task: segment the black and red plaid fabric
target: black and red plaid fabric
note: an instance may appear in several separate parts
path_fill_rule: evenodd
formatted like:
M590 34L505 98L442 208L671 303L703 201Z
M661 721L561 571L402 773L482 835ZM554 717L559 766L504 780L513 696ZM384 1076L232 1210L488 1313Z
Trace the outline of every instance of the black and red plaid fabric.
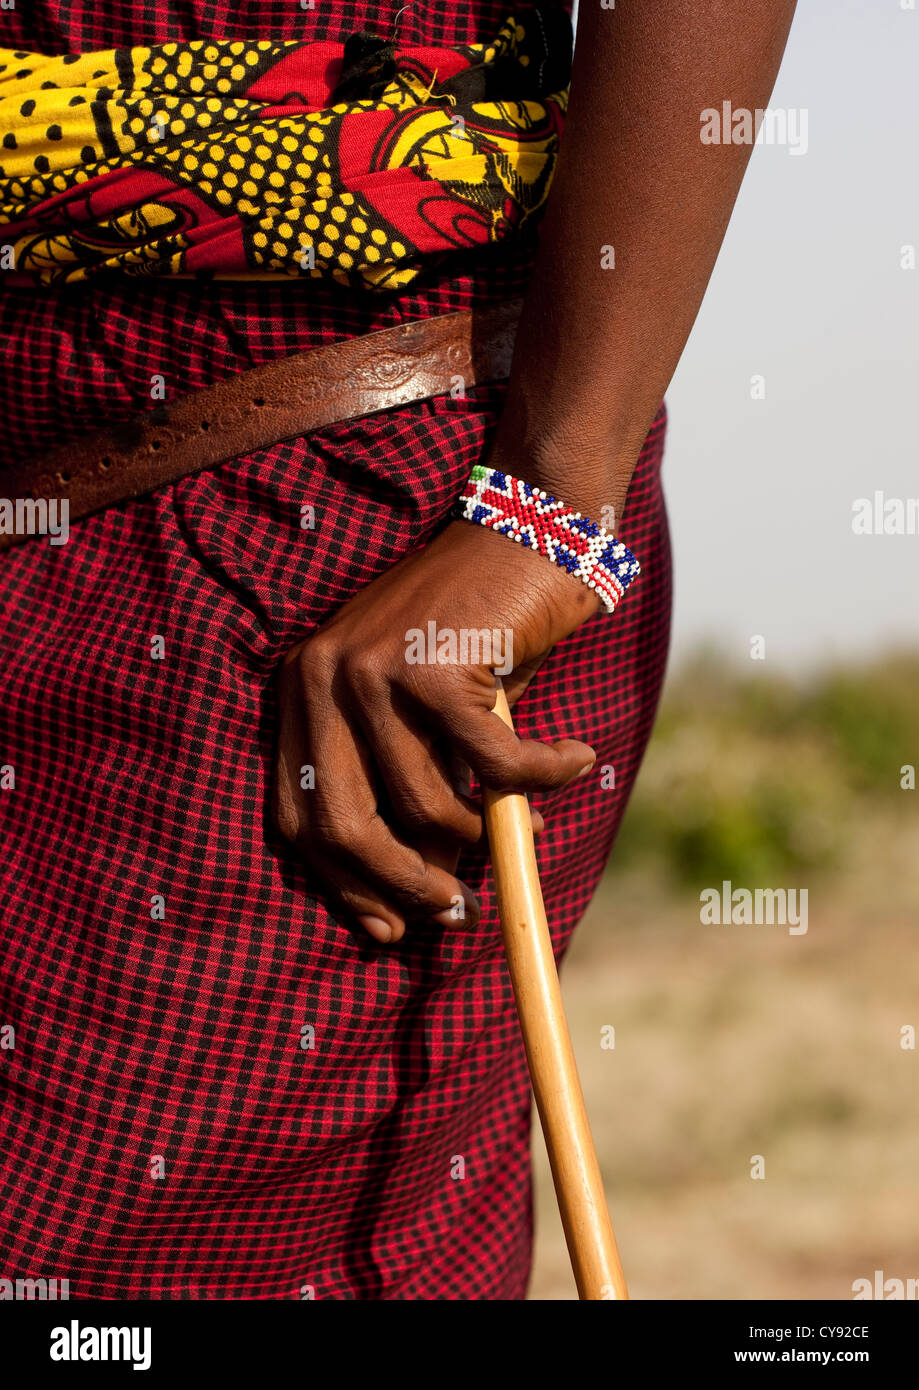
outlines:
M484 903L476 928L416 930L385 950L330 914L292 849L277 841L266 819L275 722L272 675L282 654L362 586L438 529L489 442L504 391L499 384L337 426L251 455L80 522L62 548L36 538L3 554L0 572L0 1277L68 1277L71 1297L178 1299L519 1299L525 1294L530 1252L529 1087L503 956L487 857L468 854L459 870ZM175 394L297 347L518 289L526 270L524 255L498 272L468 265L386 306L332 295L307 298L263 287L133 285L8 294L2 307L6 450L37 450L151 404L150 376L162 374ZM514 713L522 734L543 739L577 732L598 750L596 773L539 802L548 823L537 850L553 936L561 955L602 871L640 761L662 681L670 613L669 542L660 486L663 413L646 441L619 533L643 567L614 618L596 617L556 649ZM243 23L205 6L171 3L130 13L103 1L90 8L48 4L1 14L21 42L54 50L239 32L330 34L392 24L397 6L263 7ZM415 41L475 39L504 7L411 7L401 18ZM315 508L315 530L299 528L304 503Z

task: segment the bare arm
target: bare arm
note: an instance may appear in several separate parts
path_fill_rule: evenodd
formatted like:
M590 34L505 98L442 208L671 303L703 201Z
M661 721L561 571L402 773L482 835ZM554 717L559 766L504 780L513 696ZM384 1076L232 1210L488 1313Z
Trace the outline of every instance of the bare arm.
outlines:
M751 152L750 144L702 144L700 112L725 101L750 110L767 107L795 7L795 0L747 0L741 5L723 0L618 0L615 9L602 9L598 0L581 0L567 123L520 330L509 392L495 448L495 461L516 462L519 473L590 513L611 502L619 516L637 455L671 378L703 298ZM601 268L603 247L613 247L616 268Z

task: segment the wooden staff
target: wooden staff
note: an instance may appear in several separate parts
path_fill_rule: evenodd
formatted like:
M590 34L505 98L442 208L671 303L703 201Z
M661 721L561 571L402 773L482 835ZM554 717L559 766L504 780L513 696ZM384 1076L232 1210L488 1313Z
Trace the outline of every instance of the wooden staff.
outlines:
M567 1024L538 875L529 804L525 795L484 789L484 806L505 947L533 1088L552 1171L557 1199L580 1300L628 1299L628 1292L618 1253ZM508 727L514 728L505 693L499 682L495 711Z

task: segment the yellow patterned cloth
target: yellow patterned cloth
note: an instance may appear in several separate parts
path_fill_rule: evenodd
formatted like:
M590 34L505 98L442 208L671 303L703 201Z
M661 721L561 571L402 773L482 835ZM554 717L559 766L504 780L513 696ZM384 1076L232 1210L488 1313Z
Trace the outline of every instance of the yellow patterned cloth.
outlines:
M513 233L544 204L553 173L566 102L571 25L547 38L545 24L529 25L526 13L508 18L491 44L401 49L368 34L353 35L346 43L206 40L54 57L0 49L0 242L5 270L50 284L82 281L99 273L327 277L354 286L388 290L412 282L431 256L500 241Z

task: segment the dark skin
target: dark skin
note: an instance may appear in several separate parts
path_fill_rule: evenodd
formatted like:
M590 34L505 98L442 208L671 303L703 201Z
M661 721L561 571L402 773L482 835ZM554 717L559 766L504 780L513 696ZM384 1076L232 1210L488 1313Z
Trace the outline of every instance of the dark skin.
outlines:
M794 0L626 0L605 11L596 0L582 0L565 136L541 231L539 250L524 307L504 410L488 460L606 524L622 514L634 465L702 302L752 147L700 142L700 113L705 107L766 108L794 13ZM516 669L504 682L513 705L553 647L599 610L595 594L542 557L460 520L366 587L285 659L279 678L280 720L275 797L275 819L320 880L331 905L382 942L398 941L413 920L433 920L446 927L474 920L478 909L472 892L455 877L459 853L483 836L481 810L467 796L469 767L484 786L534 792L555 791L593 767L594 751L573 737L550 745L516 738L493 714L495 678L488 666L408 664L405 633L435 620L439 629L511 629ZM300 790L301 765L315 767L315 788ZM602 247L614 247L615 270L601 267Z

